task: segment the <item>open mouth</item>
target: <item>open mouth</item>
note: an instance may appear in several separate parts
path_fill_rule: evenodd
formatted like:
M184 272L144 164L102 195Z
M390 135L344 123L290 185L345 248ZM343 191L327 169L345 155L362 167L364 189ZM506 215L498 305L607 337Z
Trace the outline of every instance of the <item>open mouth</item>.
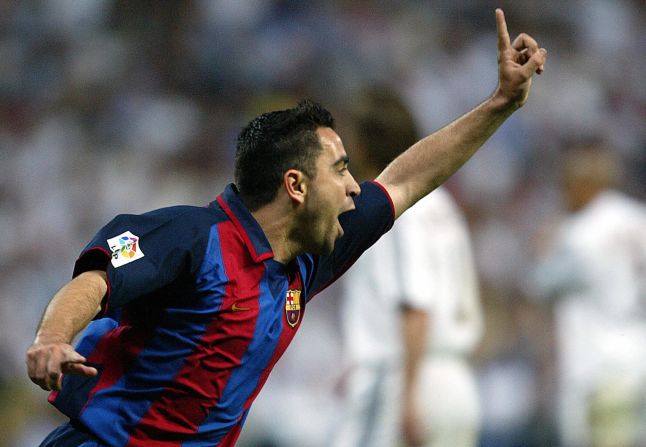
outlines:
M351 211L355 210L355 207L353 202L353 206L349 209L342 211L337 217L337 225L339 236L339 237L343 236L344 232L343 228L340 222L341 217L342 215Z

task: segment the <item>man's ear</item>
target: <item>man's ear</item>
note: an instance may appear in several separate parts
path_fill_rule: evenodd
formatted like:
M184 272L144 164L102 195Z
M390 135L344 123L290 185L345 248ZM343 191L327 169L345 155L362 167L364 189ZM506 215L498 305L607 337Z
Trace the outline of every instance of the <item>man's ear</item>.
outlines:
M307 178L302 171L295 169L289 169L284 174L283 179L284 187L292 203L297 204L302 204L305 200L308 185Z

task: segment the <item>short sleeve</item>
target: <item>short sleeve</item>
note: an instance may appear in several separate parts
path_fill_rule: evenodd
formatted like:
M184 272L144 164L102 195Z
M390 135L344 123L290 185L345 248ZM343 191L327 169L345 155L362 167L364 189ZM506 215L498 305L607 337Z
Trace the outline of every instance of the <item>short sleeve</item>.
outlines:
M445 243L441 240L441 235L437 233L438 225L426 214L422 204L417 204L408 210L398 219L397 226L389 234L393 255L394 274L396 279L398 298L404 306L414 309L430 311L432 307L433 299L440 295L439 287L441 283L441 266L442 262L439 258L443 255Z
M108 293L102 304L102 316L108 308L117 308L133 300L148 295L169 285L182 277L189 277L199 269L208 241L208 220L192 207L174 207L154 211L140 215L119 215L100 230L82 252L74 267L73 277L90 270L106 270L109 285Z
M383 186L374 181L361 183L361 194L355 198L355 209L340 216L340 222L345 234L338 240L332 253L328 256L321 256L314 259L317 261L312 283L310 288L312 292L308 298L310 298L325 288L339 277L370 247L385 233L393 226L395 213L392 200Z

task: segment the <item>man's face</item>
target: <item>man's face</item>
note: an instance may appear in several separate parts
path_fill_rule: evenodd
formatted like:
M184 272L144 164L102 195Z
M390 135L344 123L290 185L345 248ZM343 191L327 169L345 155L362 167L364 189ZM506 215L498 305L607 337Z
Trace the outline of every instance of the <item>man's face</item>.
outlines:
M310 181L303 219L304 240L308 241L307 251L320 254L328 254L332 252L337 239L344 234L338 219L340 214L355 208L352 197L360 194L360 188L348 169L348 158L340 138L335 131L329 128L323 127L316 130L323 149L316 162L316 177Z

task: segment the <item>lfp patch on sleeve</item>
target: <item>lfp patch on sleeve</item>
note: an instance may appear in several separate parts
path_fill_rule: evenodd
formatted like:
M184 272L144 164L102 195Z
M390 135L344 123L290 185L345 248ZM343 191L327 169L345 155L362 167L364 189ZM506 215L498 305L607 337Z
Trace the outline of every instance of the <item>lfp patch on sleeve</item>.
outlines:
M139 245L139 237L133 234L129 231L125 232L107 240L112 256L111 263L116 268L124 265L141 258L145 256Z

